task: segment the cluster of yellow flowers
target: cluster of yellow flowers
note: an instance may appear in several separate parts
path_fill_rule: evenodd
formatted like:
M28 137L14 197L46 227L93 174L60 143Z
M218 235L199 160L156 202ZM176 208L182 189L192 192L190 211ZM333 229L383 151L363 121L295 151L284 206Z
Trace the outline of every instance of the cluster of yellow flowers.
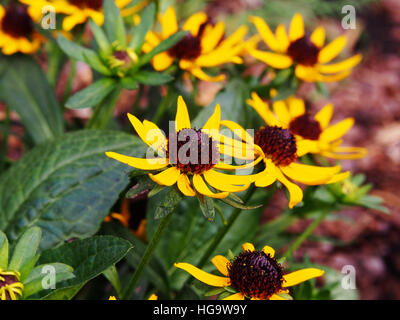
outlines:
M154 151L154 157L146 158L132 157L109 151L107 156L135 168L149 171L148 176L159 185L166 186L176 185L183 195L191 197L227 198L230 193L241 192L254 183L256 187L266 187L278 181L290 191L289 208L293 207L302 201L304 191L296 184L315 185L335 183L346 179L350 173L342 171L340 165L328 167L302 164L298 160L305 154L315 154L334 159L355 159L365 156L366 150L362 148L342 146L342 138L355 122L350 117L332 125L333 106L329 103L313 116L307 111L304 101L294 96L269 104L253 92L246 103L256 110L265 123L253 136L235 122L221 118L220 106L216 105L214 112L201 129L192 128L188 109L182 97L178 98L174 132L167 137L156 124L146 120L142 121L128 113L129 119L140 138ZM161 32L149 31L142 51L149 52L161 42L180 30L189 31L183 39L167 51L158 54L151 60L155 70L164 71L176 61L180 69L204 81L223 81L226 75L209 76L203 69L219 66L228 63L242 64L244 55L250 55L275 69L294 68L294 74L298 79L308 82L340 80L348 76L361 59L360 53L341 62L327 64L337 57L346 45L346 36L340 36L325 46L325 29L319 26L310 36L306 36L302 15L295 14L288 29L281 23L273 33L262 17L250 17L259 34L247 40L248 26L240 26L230 37L225 37L225 26L223 22L211 23L206 14L202 12L191 15L180 28L174 8L170 7L159 17ZM212 262L224 277L212 275L186 263L177 263L176 267L184 269L198 279L212 286L223 287L232 286L238 291L228 299L284 299L288 287L323 274L321 270L309 268L284 275L282 268L274 257L274 250L267 246L257 252L252 244L247 243L242 246L244 251L231 262L222 256L213 257ZM38 49L43 39L33 28L33 21L38 21L43 5L51 5L64 16L63 29L68 32L91 17L100 26L103 22L102 1L88 0L19 0L27 6L10 5L5 8L0 5L0 46L4 54L12 54L16 52L31 53ZM188 163L174 158L172 149L178 154L185 153L188 140L178 140L174 146L172 138L182 134L198 148L193 161ZM115 0L124 16L135 13L147 4L145 0L141 6L124 10L130 0ZM226 156L246 163L238 165L225 162ZM260 38L264 41L269 51L260 51L258 45ZM232 138L221 131L223 127L234 133ZM207 156L204 162L204 144L206 140ZM242 174L245 170L252 169L253 174ZM271 272L265 276L266 267Z

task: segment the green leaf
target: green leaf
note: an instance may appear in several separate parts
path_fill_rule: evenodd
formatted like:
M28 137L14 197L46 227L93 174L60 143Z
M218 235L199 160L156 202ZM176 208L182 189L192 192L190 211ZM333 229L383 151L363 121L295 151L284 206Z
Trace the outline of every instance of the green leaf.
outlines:
M24 282L24 286L23 295L24 299L42 290L43 290L43 282L44 278L49 276L49 271L54 272L55 279L54 284L56 284L62 281L75 277L73 273L73 269L71 266L61 263L52 263L38 266L33 269L28 277Z
M103 272L103 274L112 285L116 291L118 296L122 296L122 289L120 280L117 269L116 269L115 265L113 265L111 266Z
M145 192L146 192L154 188L157 184L146 175L139 177L137 184L136 184L128 190L125 196L125 197L129 199L133 199Z
M159 219L164 217L173 211L174 211L177 206L181 201L183 197L181 193L175 188L169 188L169 189L165 195L164 199L161 202L157 208L155 212L155 219Z
M23 233L21 237L18 241L13 251L9 266L9 270L17 271L33 258L36 254L41 239L42 231L39 227L32 227L27 230Z
M73 273L75 277L64 281L57 285L57 290L72 287L83 284L99 275L122 259L132 247L130 243L123 239L111 236L95 236L90 238L79 240L64 244L55 248L46 250L42 252L39 264L47 264L55 261L69 265L74 269Z
M79 45L74 42L69 40L62 35L58 33L57 42L60 47L64 52L66 54L71 58L80 61L85 61L85 54L90 56L91 55L96 54L93 50L83 47Z
M7 270L8 268L8 263L9 251L8 240L5 234L0 230L0 269Z
M102 28L97 25L91 18L89 22L94 37L100 49L103 53L107 54L111 53L111 46L108 40L106 35L102 29Z
M83 52L83 61L87 63L95 70L104 75L109 76L113 74L111 72L103 62L100 57L96 52L92 51L87 51Z
M0 56L6 65L4 71L0 77L0 100L5 101L9 108L17 112L30 135L33 139L35 143L40 143L54 138L61 135L64 130L64 125L61 111L55 96L53 88L49 84L46 77L38 64L30 56L15 55L8 57Z
M128 76L124 76L120 81L120 82L124 89L130 90L134 90L138 88L138 82L133 78Z
M80 290L84 285L85 284L81 284L81 285L74 286L69 288L60 289L53 291L46 295L40 298L42 300L71 300Z
M175 79L171 76L167 74L158 72L144 71L139 71L132 75L133 79L140 83L148 85L152 85L155 86L164 84L169 82Z
M201 210L206 219L211 222L214 220L215 216L215 211L214 202L212 198L204 196L198 197L198 198Z
M144 65L148 63L154 56L162 52L167 50L173 46L183 38L187 33L187 31L179 31L163 41L151 51L141 57L135 67L136 71L139 67Z
M123 19L121 15L120 11L113 0L105 0L103 5L104 9L103 8L105 18L104 19L104 26L108 39L112 42L117 41L122 47L126 48L126 34Z
M134 30L132 34L132 38L129 47L139 53L143 45L145 40L145 36L152 27L154 23L154 19L156 14L156 5L152 2L143 9L140 15L141 19L140 23Z
M97 81L92 84L84 89L78 92L68 99L66 103L66 107L72 109L78 109L92 107L96 105L102 101L116 86L116 81L111 78L104 78Z
M29 259L20 269L19 271L20 273L20 281L22 282L26 281L25 280L29 275L36 264L39 258L40 258L40 254L37 254Z
M263 204L261 204L253 206L247 206L235 201L233 201L227 198L223 198L225 199L219 199L222 201L226 203L235 208L241 209L244 210L250 210L259 208L263 206Z
M43 232L40 249L49 248L71 238L91 236L96 232L109 211L128 184L130 167L106 156L105 151L112 151L117 152L130 156L142 156L145 152L145 145L135 136L120 132L101 130L83 130L67 134L53 141L37 146L22 158L0 177L0 227L8 236L9 240L15 240L28 228L35 225L41 227Z

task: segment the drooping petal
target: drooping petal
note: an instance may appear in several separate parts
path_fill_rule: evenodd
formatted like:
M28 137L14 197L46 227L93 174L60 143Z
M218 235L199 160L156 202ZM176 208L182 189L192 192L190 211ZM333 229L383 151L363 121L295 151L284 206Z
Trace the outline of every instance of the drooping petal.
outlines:
M295 67L295 73L296 77L303 80L307 82L314 82L319 80L320 76L319 72L317 70L314 66L306 66L299 64Z
M325 82L337 82L342 80L346 78L351 74L351 70L347 70L340 73L329 75L318 74L317 79L316 81Z
M177 185L180 191L186 196L190 196L192 197L196 195L196 193L193 189L191 185L190 181L187 175L183 173L181 173L177 181Z
M347 118L339 122L334 125L330 126L323 131L320 136L320 140L328 142L333 141L340 138L347 133L347 132L354 124L354 119L352 118Z
M341 168L340 166L330 167L322 167L302 164L293 162L290 165L281 167L282 172L287 176L292 179L301 183L308 185L313 185L322 184L328 181L334 175L339 172L340 172Z
M305 269L300 270L284 275L283 277L285 281L284 282L282 286L284 288L293 286L313 278L322 276L324 273L324 271L319 269L313 268L307 268Z
M247 189L253 180L252 176L244 176L230 175L223 173L221 173L211 169L203 173L205 180L214 188L218 190L230 192L240 192ZM244 177L244 179L241 178Z
M361 62L362 58L362 54L357 54L347 59L337 63L326 65L319 65L318 68L319 72L323 73L334 74L332 73L337 73L348 70L354 67Z
M347 42L347 38L345 35L341 35L335 39L323 48L321 50L319 53L318 58L318 62L321 64L329 62L338 56L345 46Z
M292 42L304 36L304 23L302 15L300 13L296 13L293 17L290 24L289 31L289 38L291 42Z
M257 50L255 49L250 49L248 53L258 60L260 60L270 66L277 69L285 69L290 67L293 63L293 62L292 58L284 54L270 52Z
M143 170L158 170L164 168L168 165L168 159L163 158L145 159L127 156L113 152L106 152L106 156L126 164L132 167Z
M255 248L253 244L248 242L244 243L242 246L242 250L245 251L251 251L251 252L255 251Z
M289 208L293 208L294 206L302 201L303 197L303 193L300 187L295 184L291 182L282 174L280 170L276 170L277 174L277 179L288 189L290 198L289 201Z
M280 45L273 33L266 22L261 17L253 16L248 19L253 23L260 34L264 42L274 51L278 51L280 47Z
M230 264L229 260L225 257L221 255L216 255L218 256L213 257L211 261L214 265L224 276L228 276L229 274L228 269L228 265L230 265Z
M185 102L181 96L178 97L177 110L175 124L176 133L183 129L190 129L191 127L190 119L187 107Z
M150 173L149 172L149 177L155 182L160 185L169 186L170 186L176 183L180 175L180 170L173 166L159 173L154 175Z
M174 263L175 268L176 267L184 270L200 281L207 284L211 286L220 287L225 287L230 285L230 279L226 277L224 277L213 275L202 270L190 264L186 263Z
M333 151L323 152L322 154L323 156L335 159L359 159L365 157L367 154L367 149L359 147L337 147L332 150Z
M222 74L215 76L211 76L207 74L199 67L196 68L194 68L190 69L190 73L194 74L193 75L201 80L209 82L219 82L224 80L226 75Z
M266 187L270 185L276 181L278 176L278 173L279 169L274 165L270 159L266 159L268 160L265 160L265 169L261 172L257 174L256 175L255 185L258 187Z
M350 176L350 171L346 171L335 175L330 179L326 182L326 184L330 184L335 183L342 181L346 179Z
M193 184L196 190L200 193L206 196L214 198L220 198L218 199L225 198L229 195L229 192L219 192L215 193L209 189L209 188L206 184L200 174L194 174L193 177Z

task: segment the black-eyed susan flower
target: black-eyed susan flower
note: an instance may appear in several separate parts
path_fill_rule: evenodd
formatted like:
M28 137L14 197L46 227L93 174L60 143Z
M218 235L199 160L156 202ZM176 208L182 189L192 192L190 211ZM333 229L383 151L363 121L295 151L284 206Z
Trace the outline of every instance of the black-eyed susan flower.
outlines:
M313 278L322 276L325 271L314 268L307 268L285 274L283 268L274 256L276 251L272 248L266 245L261 251L256 251L252 243L246 243L242 245L243 252L231 260L221 255L217 255L211 261L217 269L224 276L219 276L208 273L188 263L174 263L175 267L179 268L184 270L200 281L211 286L224 288L231 287L237 292L225 298L224 300L242 300L246 299L259 300L285 300L288 292L288 288Z
M147 300L158 300L158 296L155 294L151 294ZM108 300L117 300L115 296L110 296Z
M103 25L104 19L103 4L104 0L20 0L20 2L27 4L31 13L39 17L42 13L42 8L46 6L52 6L56 12L65 15L62 26L64 31L71 31L76 25L84 23L91 17L98 25ZM115 0L115 4L120 8L126 7L132 0Z
M142 122L132 115L128 114L129 119L141 139L151 147L151 153L155 150L158 156L143 158L130 157L113 152L106 152L107 156L138 169L151 171L162 170L158 173L149 173L149 177L159 185L170 186L177 184L180 191L187 196L195 196L199 194L214 198L226 198L230 192L239 192L247 189L253 181L253 176L226 174L217 170L234 170L247 167L249 165L235 166L221 161L220 154L226 154L235 158L242 154L242 159L254 160L254 150L247 150L248 146L240 141L220 135L221 117L220 105L217 105L213 114L201 129L192 128L187 108L183 98L179 96L174 130L170 133L168 139L164 134L155 124L146 120ZM210 189L210 185L215 191Z
M368 151L364 148L342 146L342 137L350 130L354 123L354 118L347 118L333 125L330 124L334 108L332 104L327 104L317 113L313 116L307 112L304 101L294 96L290 97L284 101L276 101L272 103L273 113L267 102L263 101L256 93L252 93L252 98L246 101L252 106L268 125L273 126L279 125L284 129L288 129L295 137L297 141L306 140L309 149L309 153L319 154L326 157L337 159L356 159L364 157Z
M24 287L22 283L20 281L20 273L15 271L5 271L1 269L0 270L0 300L16 300L20 297L22 296L22 291Z
M248 50L253 57L276 69L285 69L295 65L295 74L297 78L309 82L314 82L318 81L327 82L331 82L338 81L347 77L351 72L352 68L356 66L362 59L362 54L357 54L343 61L327 64L337 57L346 45L347 39L345 35L341 35L325 46L325 29L321 26L317 27L310 35L306 34L304 28L304 22L301 14L297 13L292 18L288 32L283 24L279 24L274 34L267 24L262 18L254 16L249 19L254 24L265 43L271 51L262 51L249 47Z
M31 54L37 51L45 40L44 37L34 30L34 19L28 11L26 6L12 3L4 7L0 4L0 48L4 55L11 55L20 52L26 54Z
M209 68L232 62L240 64L242 61L240 55L243 50L243 39L247 32L248 27L244 26L239 27L230 37L224 39L225 26L223 22L219 22L214 25L209 22L207 15L203 12L198 12L187 19L181 29L189 33L174 46L168 50L157 55L153 58L152 63L156 70L161 71L172 65L175 60L179 61L179 68L186 71L198 78L207 81L221 81L225 78L223 74L216 76L210 76L203 71L203 68ZM179 28L175 11L173 7L169 7L164 14L159 14L159 20L162 28L162 32L158 33L151 31L146 35L146 42L142 49L146 52L149 52L163 40L178 32Z

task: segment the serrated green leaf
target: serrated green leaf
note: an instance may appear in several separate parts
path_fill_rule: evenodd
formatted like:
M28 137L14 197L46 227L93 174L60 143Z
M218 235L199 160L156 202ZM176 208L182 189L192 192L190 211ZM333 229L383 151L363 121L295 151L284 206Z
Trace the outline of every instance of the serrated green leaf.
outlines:
M89 86L70 97L66 103L66 107L72 109L78 109L92 107L96 105L102 101L117 85L115 80L111 78L104 78L95 82Z
M52 249L48 249L42 252L39 262L41 264L53 263L55 261L69 265L75 270L73 272L75 277L64 281L57 285L57 290L80 285L96 277L123 258L133 246L130 243L123 239L111 236L95 236L87 239L73 241Z
M148 177L148 175L144 175L144 176L139 177L136 184L128 190L125 196L127 198L132 199L136 197L144 192L146 192L154 188L157 184Z
M143 156L146 146L136 137L125 133L102 130L83 130L67 134L53 141L38 146L19 160L4 174L0 178L0 229L6 233L10 241L15 240L28 228L35 225L42 227L43 232L40 248L44 249L61 243L73 237L87 237L92 235L96 232L123 190L128 186L130 167L110 158L105 155L105 151L113 151L132 156Z
M122 46L122 47L126 47L126 34L123 19L120 11L113 0L105 0L103 5L104 17L104 27L108 38L111 42L118 41L118 44Z
M35 60L31 56L14 55L9 57L0 57L6 64L4 71L0 77L0 100L6 102L8 107L18 113L25 127L35 143L40 143L54 138L61 135L64 130L64 125L61 111L53 90L42 70Z
M8 265L9 249L7 236L0 230L0 269L6 270L8 269Z
M156 209L155 214L155 219L160 219L164 217L170 213L175 210L175 209L181 201L183 197L181 193L175 188L169 188L163 200Z
M26 230L22 235L18 241L13 251L11 259L9 265L9 270L17 271L35 256L41 239L42 234L42 230L38 227L33 227Z
M145 40L145 36L152 27L153 26L156 13L156 5L152 2L143 9L140 15L141 19L140 23L134 30L132 34L132 38L129 46L139 54Z

